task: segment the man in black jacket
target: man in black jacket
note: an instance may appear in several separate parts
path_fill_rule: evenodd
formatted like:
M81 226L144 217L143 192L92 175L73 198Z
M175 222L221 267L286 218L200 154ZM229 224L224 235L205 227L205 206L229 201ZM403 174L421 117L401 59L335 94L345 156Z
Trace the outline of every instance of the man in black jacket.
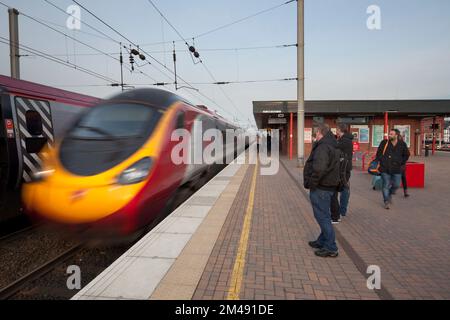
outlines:
M354 137L349 131L349 127L345 124L342 123L338 124L337 133L338 138L337 142L338 146L337 146L344 154L347 166L346 171L346 177L347 185L342 188L342 190L336 191L332 198L331 209L331 216L333 224L338 224L342 217L346 216L350 195L350 187L349 182L351 174L352 169L353 147L353 141ZM340 191L340 201L337 199Z
M376 157L380 164L379 170L383 181L383 198L386 209L390 209L390 204L392 204L392 196L400 186L402 175L402 167L405 166L410 156L410 152L405 142L400 140L398 130L391 130L389 136L389 140L382 141L378 149Z
M331 198L335 192L339 183L339 152L337 148L337 142L327 125L320 124L316 136L316 141L313 146L311 154L304 168L304 184L305 188L310 190L310 198L315 218L321 228L321 233L317 240L309 242L310 246L317 250L315 254L321 257L338 257L338 250L335 239L335 233L331 222L330 213Z

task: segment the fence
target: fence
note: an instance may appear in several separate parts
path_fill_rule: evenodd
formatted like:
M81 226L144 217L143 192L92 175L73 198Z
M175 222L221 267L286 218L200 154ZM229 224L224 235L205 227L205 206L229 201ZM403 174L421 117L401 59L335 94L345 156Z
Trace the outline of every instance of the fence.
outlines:
M354 152L353 157L353 165L354 169L357 168L361 169L363 171L367 170L370 163L372 161L375 159L375 153L366 152L358 151L359 152Z

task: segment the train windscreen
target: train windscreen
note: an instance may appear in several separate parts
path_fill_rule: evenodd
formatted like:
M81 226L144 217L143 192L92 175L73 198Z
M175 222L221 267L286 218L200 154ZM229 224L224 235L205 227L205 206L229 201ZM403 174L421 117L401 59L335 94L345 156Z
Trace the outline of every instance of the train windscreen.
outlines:
M164 111L143 104L123 103L114 103L96 106L80 118L65 138L61 144L60 157L62 164L68 171L81 176L92 176L110 169L125 160L138 150L148 139L155 129Z

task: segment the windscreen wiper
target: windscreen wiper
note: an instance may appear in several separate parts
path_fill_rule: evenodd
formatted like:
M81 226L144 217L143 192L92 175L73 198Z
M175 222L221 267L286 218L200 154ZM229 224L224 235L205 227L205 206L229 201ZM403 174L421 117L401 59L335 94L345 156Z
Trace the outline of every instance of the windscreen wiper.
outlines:
M77 128L86 129L90 131L95 132L99 134L108 138L108 139L115 140L116 138L114 135L103 129L95 127L87 126L77 126Z

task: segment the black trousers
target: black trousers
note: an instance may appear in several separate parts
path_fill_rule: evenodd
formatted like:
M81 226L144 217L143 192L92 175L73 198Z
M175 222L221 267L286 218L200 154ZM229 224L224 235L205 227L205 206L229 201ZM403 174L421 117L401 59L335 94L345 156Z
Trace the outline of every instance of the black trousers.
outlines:
M406 170L402 170L402 182L404 191L407 191L408 190L407 181L406 174Z
M339 193L337 190L333 195L331 201L330 212L331 210L331 216L332 220L337 221L340 217L339 208L340 210L339 198L338 200Z
M332 220L336 221L341 218L340 211L339 193L337 190L333 195L331 201L330 212L331 210L331 216ZM347 172L347 181L350 182L351 174L351 172Z

